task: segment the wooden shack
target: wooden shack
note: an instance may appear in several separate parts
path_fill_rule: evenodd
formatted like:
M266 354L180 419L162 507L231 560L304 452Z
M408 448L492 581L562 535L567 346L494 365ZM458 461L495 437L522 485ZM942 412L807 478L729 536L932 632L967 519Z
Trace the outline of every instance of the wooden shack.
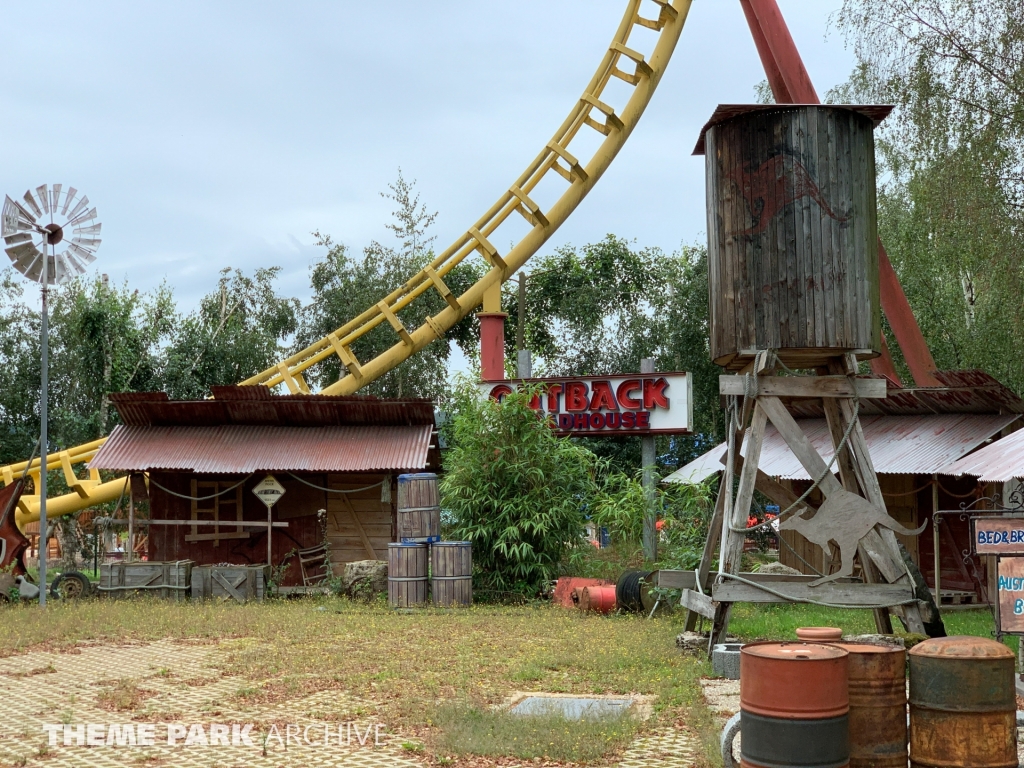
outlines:
M151 561L193 560L197 566L221 564L268 564L277 567L287 563L281 584L290 588L304 585L298 553L327 543L333 572L339 576L347 562L369 559L386 560L388 543L397 540L396 493L398 473L436 471L440 463L432 401L425 399L384 400L365 396L332 397L308 395L274 396L266 387L216 387L212 400L170 401L164 393L130 393L111 396L123 423L116 427L89 467L144 475L149 494L133 527L148 532L147 558ZM253 489L270 474L284 491L270 513Z
M958 510L969 505L981 512L1005 495L1002 485L984 481L972 467L959 468L968 458L1021 428L1024 401L992 377L980 371L944 371L935 373L943 387L902 389L889 384L886 399L860 401L860 421L889 515L907 529L928 525L919 536L896 535L933 589L935 581L933 515L938 510ZM970 521L967 515L944 514L939 528L940 586L945 603L989 603L993 593L992 563L986 558L971 557ZM811 478L771 425L766 431L758 468L798 498L811 486ZM836 566L825 557L821 548L794 531L784 531L779 548L779 561L805 574L828 573ZM831 440L819 400L788 402L805 433L827 462L832 456ZM723 443L667 477L665 483L698 483L722 471L726 447ZM817 489L807 499L813 508L823 501ZM785 507L785 500L769 499Z

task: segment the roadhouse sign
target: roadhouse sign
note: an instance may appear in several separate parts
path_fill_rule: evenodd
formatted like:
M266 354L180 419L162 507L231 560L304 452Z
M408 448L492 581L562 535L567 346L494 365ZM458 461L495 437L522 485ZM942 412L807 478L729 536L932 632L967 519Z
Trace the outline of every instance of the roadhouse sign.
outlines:
M692 379L688 373L654 373L646 374L518 380L506 382L485 382L480 385L483 395L500 400L519 384L541 385L541 394L533 399L531 407L551 418L557 433L566 435L612 436L634 434L682 434L690 432L692 425Z

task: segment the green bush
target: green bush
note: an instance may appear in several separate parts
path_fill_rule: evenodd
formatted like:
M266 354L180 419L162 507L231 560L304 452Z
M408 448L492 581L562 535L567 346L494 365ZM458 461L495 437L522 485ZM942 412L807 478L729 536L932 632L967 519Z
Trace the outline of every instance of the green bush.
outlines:
M446 435L451 444L445 459L445 472L440 485L443 506L452 521L449 530L453 539L472 541L476 589L482 591L535 595L544 583L558 576L559 568L583 546L584 508L598 496L597 476L600 466L594 454L568 440L556 437L549 423L528 406L535 391L509 394L501 403L481 397L475 385L463 381L454 398L453 418Z

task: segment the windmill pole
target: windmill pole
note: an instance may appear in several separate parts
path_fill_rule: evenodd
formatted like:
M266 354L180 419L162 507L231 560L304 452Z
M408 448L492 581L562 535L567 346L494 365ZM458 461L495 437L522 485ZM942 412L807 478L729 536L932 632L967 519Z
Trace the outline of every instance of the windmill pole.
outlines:
M41 608L46 608L46 564L48 549L46 506L47 484L48 416L48 294L48 259L45 253L46 239L44 236L43 251L41 336L41 364L40 435L40 461L39 492L40 496L39 519L40 532L39 557L39 577L40 585L39 604Z

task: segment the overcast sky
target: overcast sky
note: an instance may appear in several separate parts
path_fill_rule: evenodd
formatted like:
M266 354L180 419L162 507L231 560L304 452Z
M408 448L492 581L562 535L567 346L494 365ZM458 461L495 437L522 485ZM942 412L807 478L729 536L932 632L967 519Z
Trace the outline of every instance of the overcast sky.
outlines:
M0 91L0 192L19 199L26 189L55 181L82 189L98 207L104 237L96 267L116 281L147 290L166 278L185 310L214 287L220 267L283 266L282 291L307 299L309 264L320 254L309 232L318 229L358 250L374 239L387 243L390 202L379 196L401 167L431 209L440 212L433 230L441 249L486 211L550 138L590 79L621 17L625 0L521 0L511 3L459 0L416 2L409 0L256 2L137 2L21 2L0 0L4 30L0 54L4 83ZM705 237L703 161L690 155L700 128L718 103L751 102L763 72L737 0L696 0L671 64L645 116L613 166L547 248L596 241L609 233L668 250ZM841 0L778 0L820 93L848 77L854 59L828 21Z

